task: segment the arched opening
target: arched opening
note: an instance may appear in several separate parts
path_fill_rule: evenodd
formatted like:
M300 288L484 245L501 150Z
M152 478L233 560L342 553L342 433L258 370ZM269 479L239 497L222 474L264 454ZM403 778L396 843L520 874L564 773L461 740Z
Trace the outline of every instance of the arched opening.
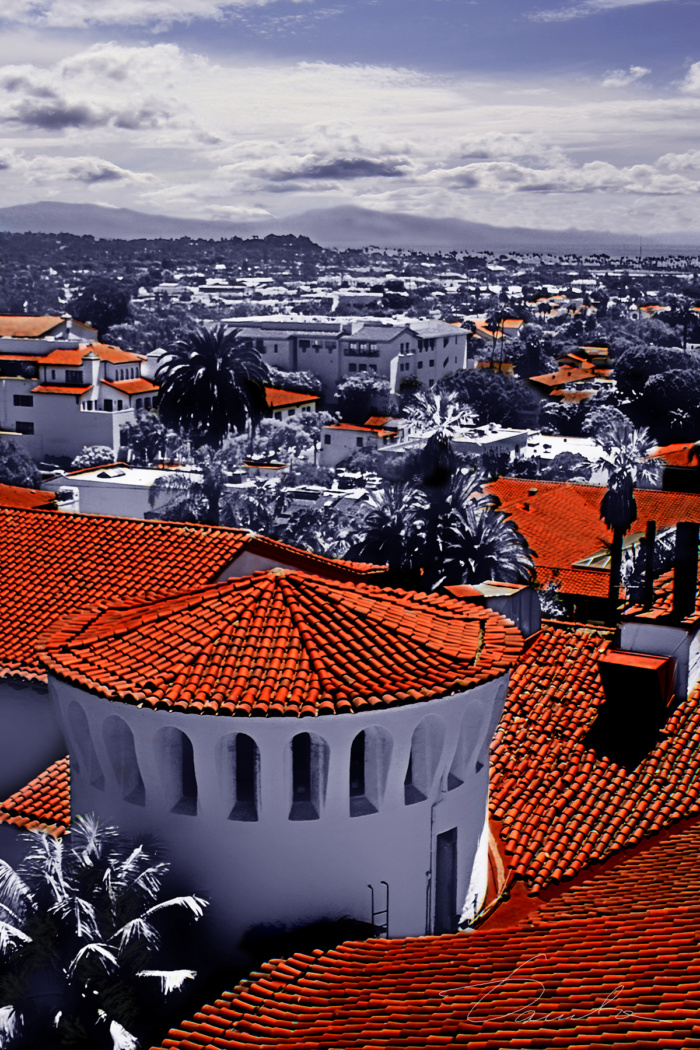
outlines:
M229 813L229 819L243 821L257 821L259 800L259 776L260 756L258 747L254 740L246 734L238 733L227 736L222 742L224 757L224 789L227 798L231 800L232 807Z
M109 716L104 722L102 730L104 742L121 797L126 801L143 806L145 802L145 789L138 765L133 734L128 725L119 716Z
M94 746L91 736L87 717L82 707L77 701L73 701L68 709L67 716L68 730L76 745L77 753L71 752L71 762L75 771L85 776L90 784L99 789L104 789L105 779Z
M195 815L197 811L197 784L192 743L187 735L172 726L162 729L156 739L156 751L163 784L166 804L175 813Z
M456 750L448 775L447 786L450 791L460 786L466 780L470 760L479 745L485 721L485 712L482 704L472 700L468 705L463 718Z
M328 744L321 738L305 732L296 735L291 741L292 791L292 802L289 816L289 820L310 820L319 818L322 805L325 799L329 754Z
M386 731L378 727L370 727L357 734L352 743L350 756L349 777L350 816L358 816L374 813L378 811L385 789L392 749L392 739Z
M404 782L404 796L406 805L414 804L424 800L428 797L442 752L445 734L444 723L436 716L427 716L414 730L408 764Z

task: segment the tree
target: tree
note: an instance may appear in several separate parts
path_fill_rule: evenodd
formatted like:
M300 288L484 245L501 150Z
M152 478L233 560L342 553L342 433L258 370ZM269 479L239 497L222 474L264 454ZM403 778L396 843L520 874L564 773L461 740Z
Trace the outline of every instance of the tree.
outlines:
M637 508L633 490L641 484L650 484L656 481L662 468L658 460L652 460L648 458L653 445L646 428L637 431L629 422L623 423L616 421L610 428L599 435L599 441L604 449L604 457L610 468L606 492L601 503L601 518L613 534L608 597L611 623L616 620L621 574L623 538L637 516Z
M85 469L102 465L109 464L114 462L114 450L107 446L91 445L93 446L84 446L81 452L71 461L70 470L76 470Z
M240 338L236 329L227 329L222 325L214 329L200 328L177 342L174 347L163 359L156 374L156 382L160 383L159 416L166 426L185 429L197 447L206 444L219 448L230 429L242 434L249 422L252 440L255 427L266 413L267 407L264 387L269 378L267 367L250 340Z
M287 372L271 366L269 370L269 385L280 389L289 390L318 395L322 393L322 381L312 373L307 371Z
M438 394L454 392L460 404L471 407L479 423L497 422L505 426L524 427L536 426L541 406L540 399L521 379L488 369L459 370L453 375L439 380L434 389Z
M120 431L120 440L119 459L123 459L135 466L152 466L174 458L183 446L183 437L163 424L152 411L139 410L133 423L124 424Z
M0 859L0 1046L67 1047L82 1050L116 1047L132 1050L138 1046L138 1035L147 1030L154 1014L154 982L159 980L163 994L178 988L196 975L192 970L151 969L161 944L160 921L182 909L196 920L202 916L207 902L193 895L160 900L163 879L169 867L139 846L128 845L115 828L105 826L92 817L78 817L64 840L36 830L25 835L30 847L16 870Z
M395 408L388 381L381 377L368 373L348 376L339 383L336 389L335 397L341 416L345 422L362 425L370 416L390 416Z
M229 448L214 450L205 445L193 451L191 467L186 470L165 470L153 483L149 491L149 503L152 508L161 503L154 515L161 519L183 522L199 522L211 525L232 524L230 506L232 498L227 493L230 471L234 465L235 456Z
M107 330L113 326L123 324L129 319L130 313L129 307L133 290L129 282L117 280L102 276L97 276L89 279L78 294L66 304L65 310L78 320L88 323L97 328L99 337L103 338Z
M369 508L363 520L360 537L347 551L345 556L351 559L387 565L394 582L399 583L416 574L420 569L425 541L425 533L428 503L424 496L416 487L400 483L387 485L377 492L371 492L369 498Z
M0 483L22 487L37 488L41 482L41 477L33 460L11 439L3 439L0 443Z

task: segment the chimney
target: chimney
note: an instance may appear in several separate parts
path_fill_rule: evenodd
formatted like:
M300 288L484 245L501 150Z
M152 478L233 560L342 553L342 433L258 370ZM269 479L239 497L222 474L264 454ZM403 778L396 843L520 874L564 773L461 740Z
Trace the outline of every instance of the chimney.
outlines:
M679 621L692 614L695 609L697 586L699 523L691 522L679 522L676 527L676 542L673 593L673 619Z
M644 609L650 609L653 604L654 598L654 564L656 533L656 522L650 519L647 523L646 535L644 541L644 581L643 604Z

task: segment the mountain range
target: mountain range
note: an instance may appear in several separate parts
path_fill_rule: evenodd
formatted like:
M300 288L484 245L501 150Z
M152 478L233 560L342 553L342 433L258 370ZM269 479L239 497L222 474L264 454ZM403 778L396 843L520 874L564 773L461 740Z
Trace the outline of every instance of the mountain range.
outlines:
M284 219L237 223L226 221L191 219L83 203L46 201L0 208L0 232L67 233L113 239L166 238L218 239L285 234L306 236L323 247L347 248L374 247L450 251L455 250L503 252L513 251L588 254L596 252L612 255L639 254L640 248L646 254L700 252L700 233L679 231L640 238L637 234L619 234L586 230L548 230L520 227L502 227L452 218L437 219L399 213L389 213L349 206L310 210Z

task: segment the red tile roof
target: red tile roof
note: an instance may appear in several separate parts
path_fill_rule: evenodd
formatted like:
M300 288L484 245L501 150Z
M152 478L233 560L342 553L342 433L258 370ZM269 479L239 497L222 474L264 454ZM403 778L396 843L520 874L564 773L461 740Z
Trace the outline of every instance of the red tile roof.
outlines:
M486 491L498 497L502 509L510 515L535 554L535 563L538 582L544 585L560 572L563 592L603 596L607 591L600 573L573 567L574 563L604 549L612 539L612 534L600 519L600 505L605 491L603 487L568 483L512 478L499 478L486 486ZM682 520L700 521L700 495L669 492L656 489L639 489L634 492L638 512L629 532L645 532L647 520L655 520L659 529L671 526Z
M700 687L678 706L662 730L658 743L636 768L629 771L584 746L584 739L605 697L597 666L599 656L611 646L614 632L603 629L549 623L514 668L504 712L492 743L491 816L502 823L501 832L511 871L527 880L531 893L537 893L551 883L572 877L584 868L634 844L679 819L700 812Z
M45 680L45 672L35 657L34 640L52 621L91 604L119 600L135 595L200 587L213 581L244 551L334 578L355 579L382 572L378 567L326 559L241 530L198 525L68 514L49 514L39 511L0 508L0 556L3 567L0 583L0 676Z
M301 404L305 404L319 400L319 395L315 395L297 391L278 389L266 386L265 391L267 404L269 408L274 409L284 408Z
M563 366L556 372L530 377L530 382L548 387L557 387L568 383L591 379L594 373L592 367L576 368Z
M0 506L11 508L38 509L53 509L56 505L56 496L54 492L33 489L10 485L0 484Z
M661 459L666 465L684 467L698 467L698 459L690 460L689 453L694 443L689 441L688 443L681 443L671 444L657 448L650 454L650 458Z
M54 676L107 698L154 708L208 714L296 717L343 713L410 704L460 692L508 671L523 643L517 628L493 612L450 597L385 589L355 582L343 583L275 568L184 594L95 610L82 610L59 622L38 642L41 662Z
M335 424L328 424L324 429L341 430L364 433L371 433L379 437L388 437L395 438L397 435L397 431L392 429L383 429L382 426L357 425L346 423L339 423Z
M82 344L76 349L57 349L48 354L37 359L40 364L67 366L80 365L85 357L91 352L104 361L117 364L142 361L143 357L114 346L98 343Z
M43 315L39 316L20 316L0 315L0 337L29 338L39 338L46 335L56 328L64 324L66 320L60 316Z
M101 382L118 390L128 395L133 395L154 393L158 393L159 387L148 380L144 378L136 378L136 379L113 381L103 379Z
M56 762L24 787L0 804L0 823L7 823L26 830L38 829L50 831L54 835L63 834L70 824L70 779L69 758L65 757Z
M700 930L699 824L695 824L541 906L533 916L503 929L484 927L470 933L406 939L345 942L332 949L264 963L258 972L169 1032L160 1047L172 1050L247 1050L256 1046L281 1050L350 1050L462 1046L471 1050L562 1050L629 1047L689 1050L700 1046L700 970L697 953Z
M48 394L56 394L80 396L91 390L91 385L81 386L51 385L41 384L31 389L31 393Z

